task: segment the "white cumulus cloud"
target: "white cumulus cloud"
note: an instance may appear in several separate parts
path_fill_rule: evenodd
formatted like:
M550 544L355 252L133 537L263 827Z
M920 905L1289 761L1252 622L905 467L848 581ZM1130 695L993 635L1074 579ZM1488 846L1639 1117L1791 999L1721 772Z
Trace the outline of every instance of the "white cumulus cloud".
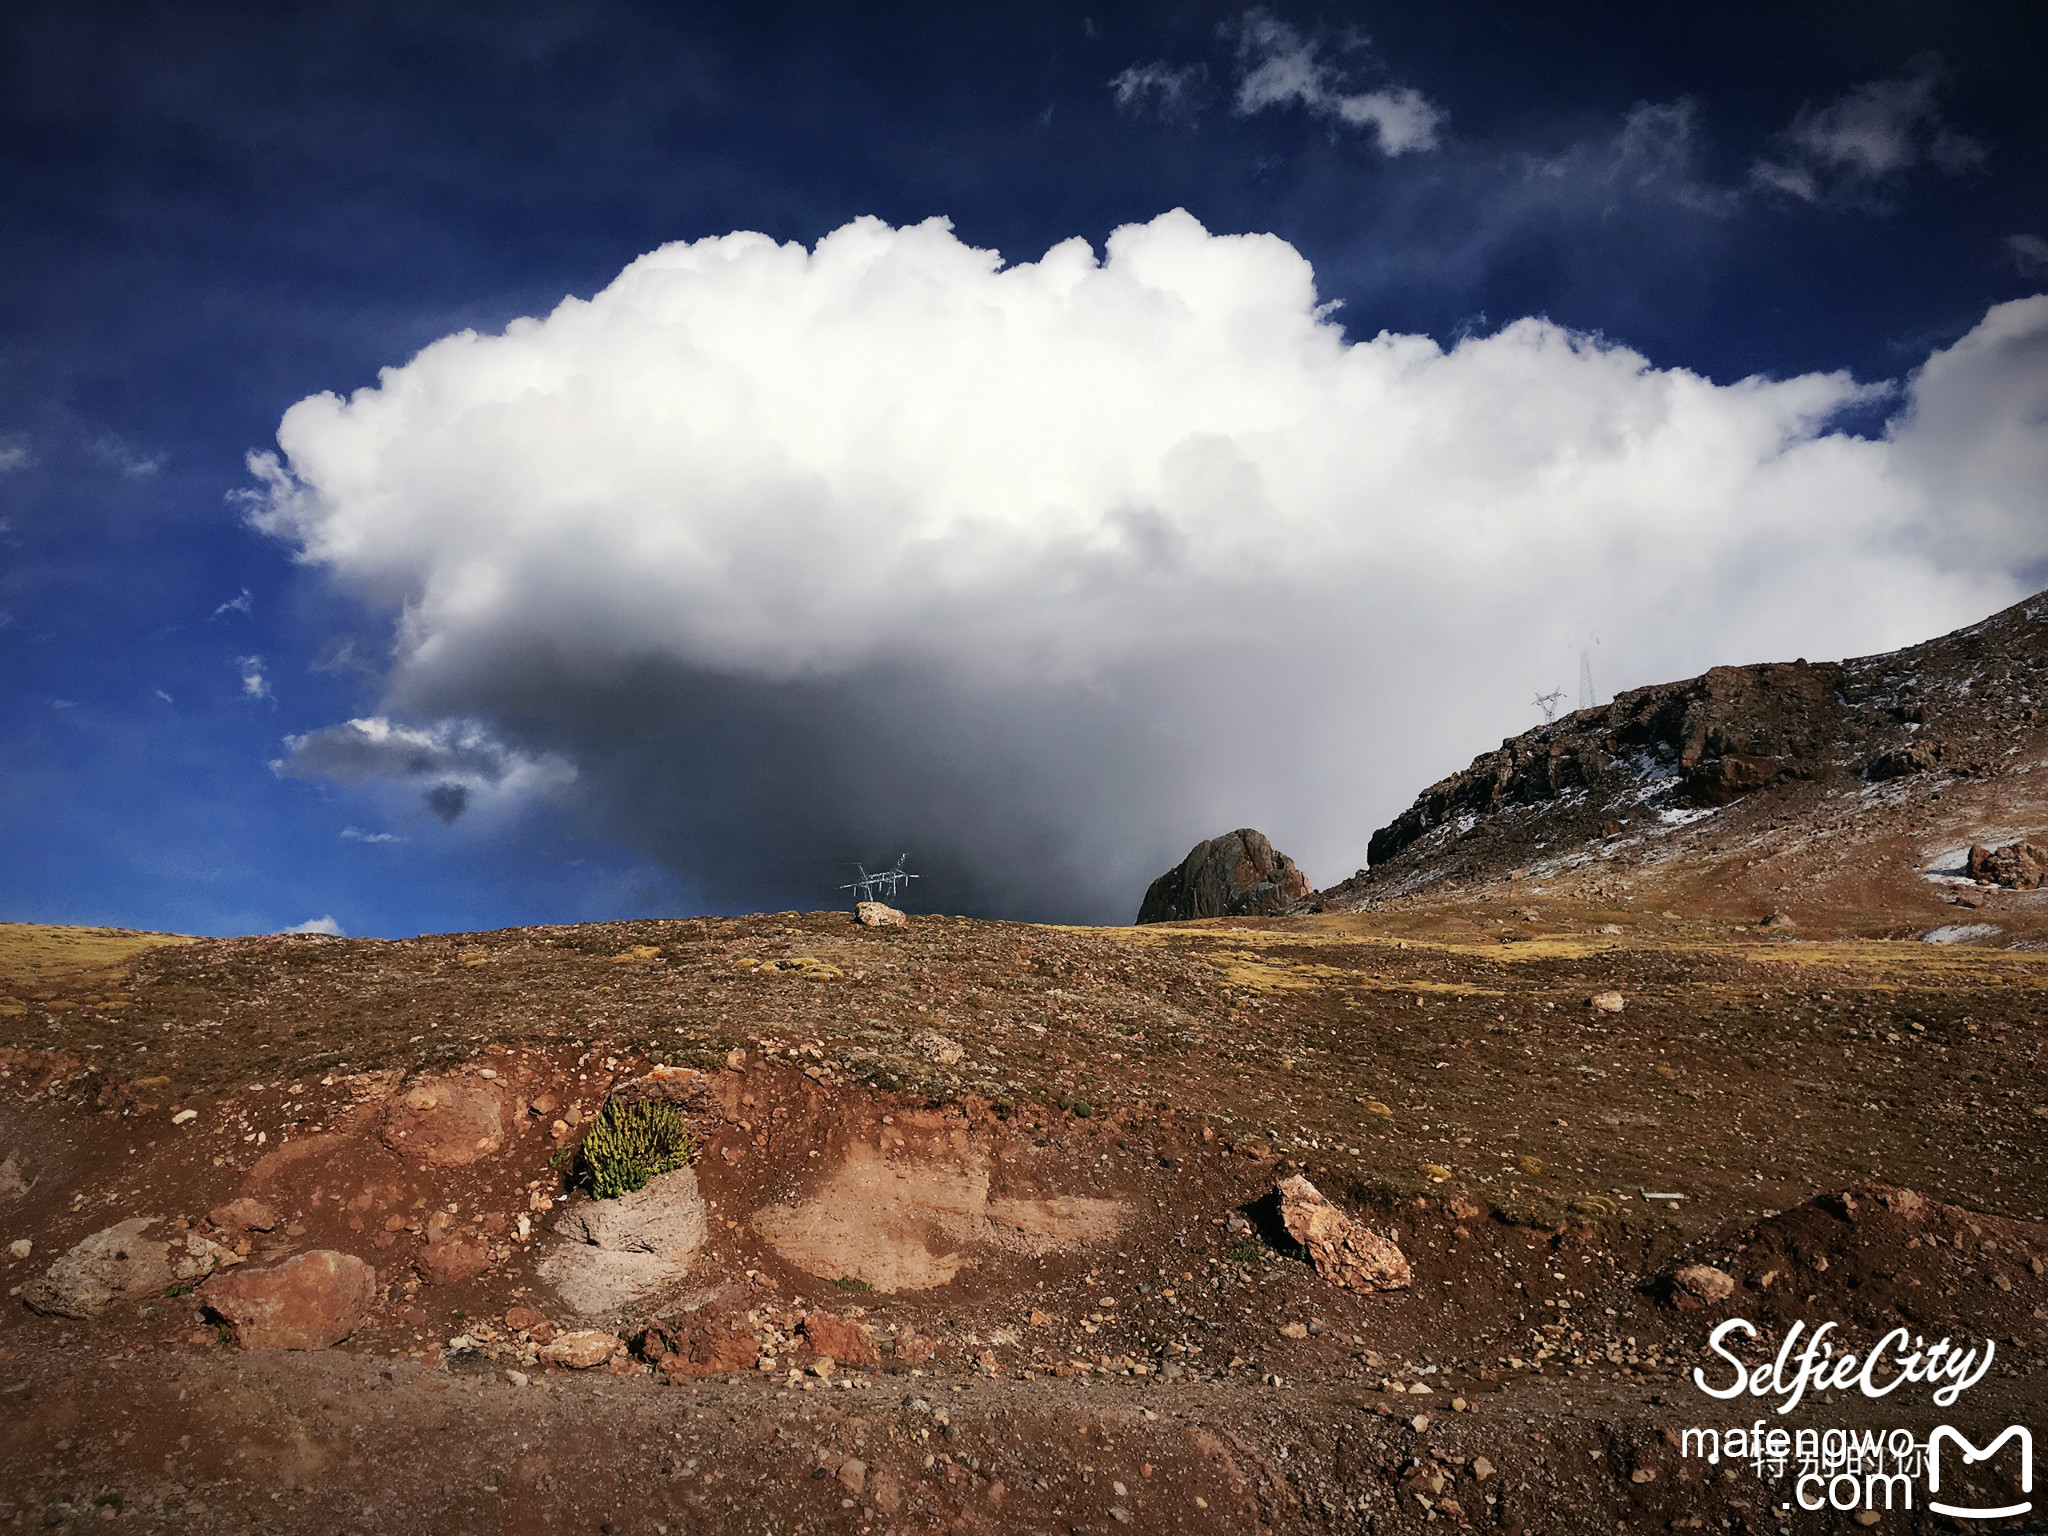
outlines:
M340 923L330 914L317 918L311 919L280 931L287 934L318 934L336 937L346 937L345 931Z
M1127 917L1150 876L1202 835L1257 824L1326 882L1361 864L1367 836L1427 782L1534 719L1530 694L1574 681L1582 636L1600 634L1604 688L1660 681L1722 662L1875 651L1940 632L2022 596L2021 573L2048 552L2040 464L2048 298L2006 305L1900 385L1890 435L1868 440L1830 428L1840 411L1886 397L1840 373L1719 383L1533 318L1452 346L1391 332L1351 339L1327 316L1307 261L1275 236L1216 236L1180 211L1011 266L935 221L901 229L863 218L806 248L747 233L666 246L632 263L607 289L496 333L450 335L350 397L314 395L285 414L277 454L257 455L258 523L393 622L393 657L379 714L293 738L279 772L402 786L447 820L476 796L554 795L605 834L661 857L713 901L816 904L830 899L839 861L911 855L946 908Z

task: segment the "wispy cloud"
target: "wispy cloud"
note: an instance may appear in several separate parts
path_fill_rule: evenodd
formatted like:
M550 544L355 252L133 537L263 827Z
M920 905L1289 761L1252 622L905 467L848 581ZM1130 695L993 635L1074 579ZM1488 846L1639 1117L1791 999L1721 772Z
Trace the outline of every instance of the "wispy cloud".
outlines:
M250 589L244 587L237 597L221 603L212 611L211 620L217 620L231 613L239 613L247 617L253 610L253 599Z
M240 670L243 694L249 698L269 699L273 696L263 669L263 658L259 656L236 657L234 663Z
M1242 115L1299 104L1312 114L1350 127L1373 130L1382 151L1391 156L1434 149L1447 114L1413 88L1398 86L1352 92L1345 70L1322 59L1320 44L1264 10L1247 12L1237 29L1240 74L1235 106ZM1363 53L1366 41L1359 38L1347 40L1350 51Z
M93 456L115 468L125 477L133 479L147 478L158 473L166 461L166 455L159 453L151 455L140 454L115 434L104 434L89 441L86 446Z
M1752 166L1751 181L1757 186L1816 204L1867 206L1880 203L1884 189L1912 169L1925 165L1952 176L1981 168L1988 152L1983 144L1947 126L1935 101L1943 73L1938 58L1916 60L1903 77L1863 83L1822 107L1804 106L1776 139L1772 153Z
M279 931L288 934L318 934L336 937L347 937L345 931L340 923L331 914L318 917Z
M353 826L343 828L339 835L341 840L369 844L387 844L401 842L402 838L394 834L377 832L365 832Z
M2048 275L2048 239L2028 232L2008 236L2005 243L2009 256L2021 274L2029 277Z
M1585 140L1556 155L1525 160L1525 176L1579 187L1582 197L1606 207L1627 197L1663 200L1722 217L1734 212L1742 199L1738 189L1714 185L1698 172L1701 146L1697 104L1687 97L1664 103L1638 102L1624 117L1620 128L1606 137Z
M1192 116L1208 74L1207 66L1198 62L1176 68L1163 60L1131 65L1109 81L1117 106L1131 113L1152 112L1167 120Z
M0 473L6 473L32 466L37 460L33 452L26 444L17 442L0 443Z
M160 687L154 690L156 696L164 702L170 704L175 702L174 697Z

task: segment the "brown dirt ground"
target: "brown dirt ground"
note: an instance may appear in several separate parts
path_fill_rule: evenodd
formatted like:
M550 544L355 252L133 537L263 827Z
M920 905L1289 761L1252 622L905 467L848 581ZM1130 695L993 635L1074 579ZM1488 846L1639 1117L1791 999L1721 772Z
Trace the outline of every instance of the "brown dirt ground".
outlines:
M132 1215L188 1221L244 1194L276 1207L278 1227L250 1236L249 1264L338 1247L378 1267L379 1299L364 1327L335 1350L239 1351L190 1295L158 1297L84 1322L0 1307L0 1525L238 1532L1133 1531L1790 1529L1768 1485L1681 1459L1667 1434L1771 1413L1709 1402L1688 1380L1719 1318L1754 1319L1765 1358L1792 1321L1834 1319L1861 1345L1893 1324L1998 1343L1997 1369L1952 1411L1835 1396L1813 1423L2043 1427L2037 1357L2048 1332L2048 1093L2040 1074L2048 952L1801 936L1510 887L1424 908L1122 930L1072 930L932 917L873 933L834 913L531 929L394 942L301 936L216 941L0 926L0 1146L28 1187L0 1198L5 1284L20 1288L78 1239ZM586 1372L541 1367L503 1314L517 1303L569 1322L536 1273L548 1209L575 1198L549 1160L616 1085L662 1060L704 1069L717 1089L697 1163L713 1235L684 1282L611 1322L622 1335L692 1305L764 1344L776 1367L669 1384L639 1362ZM1268 1201L1277 1174L1298 1169L1409 1255L1414 1288L1376 1297L1336 1291L1289 1249ZM510 1123L474 1162L434 1162L379 1134L403 1093L444 1075L504 1096ZM798 1317L823 1308L875 1330L881 1367L806 1377ZM412 1266L435 1214L492 1254L474 1279L432 1286ZM1670 1272L1693 1261L1725 1268L1737 1292L1706 1311L1673 1306ZM1853 1188L1911 1188L1930 1206L1906 1217ZM1848 1529L1845 1516L1798 1514L1796 1529ZM1627 998L1618 1015L1586 1006L1610 988Z

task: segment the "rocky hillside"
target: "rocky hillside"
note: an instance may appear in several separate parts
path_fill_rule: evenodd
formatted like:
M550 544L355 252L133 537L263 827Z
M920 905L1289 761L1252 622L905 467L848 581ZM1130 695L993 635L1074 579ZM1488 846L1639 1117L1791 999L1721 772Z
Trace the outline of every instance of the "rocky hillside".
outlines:
M1369 868L1317 898L1329 910L1517 884L1583 895L1620 894L1761 915L1795 907L1826 927L1881 932L1941 917L1943 903L1994 901L2015 920L2000 931L2027 938L2035 924L2030 902L2001 896L1970 876L1968 849L2014 843L2048 822L2043 703L2048 700L2048 598L2036 597L1959 632L1894 653L1831 663L1788 662L1715 669L1697 678L1632 691L1507 741L1431 787L1369 842Z

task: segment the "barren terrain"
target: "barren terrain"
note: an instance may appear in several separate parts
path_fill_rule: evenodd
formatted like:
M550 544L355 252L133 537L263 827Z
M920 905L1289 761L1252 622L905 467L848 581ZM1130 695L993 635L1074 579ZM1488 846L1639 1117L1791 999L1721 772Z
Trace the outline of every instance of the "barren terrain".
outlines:
M871 930L841 912L596 925L378 941L302 936L197 941L116 931L0 926L0 1252L0 1526L213 1532L961 1532L1849 1529L1850 1513L1789 1508L1792 1482L1686 1442L1685 1430L1767 1424L1971 1435L2043 1423L2040 1357L2048 1327L2048 1091L2040 1072L2048 967L2041 893L1979 885L1957 864L1971 844L2038 836L2044 757L2029 690L2040 649L2031 610L2014 610L1899 667L1756 669L1572 717L1433 789L1382 842L1382 863L1298 915L1084 931L930 916ZM1958 1402L1817 1388L1793 1417L1762 1396L1715 1401L1691 1377L1727 1378L1709 1333L1740 1316L1753 1362L1828 1321L1859 1352L1893 1329L1995 1357ZM618 1202L593 1202L573 1177L576 1141L613 1094L683 1105L700 1140L693 1164ZM1406 1259L1411 1285L1355 1292L1322 1273L1282 1222L1275 1185L1297 1173ZM2031 1500L2011 1459L1942 1471L1942 1497L1979 1506ZM1856 1528L1947 1529L1917 1504L1862 1512Z
M90 1233L137 1215L190 1223L240 1196L275 1208L244 1262L337 1248L376 1266L378 1296L363 1326L332 1350L237 1350L194 1293L116 1304L92 1320L1 1312L0 1498L24 1528L105 1518L189 1530L1411 1529L1440 1520L1560 1531L1690 1520L1776 1530L1755 1477L1727 1480L1679 1457L1663 1431L1721 1419L1686 1378L1717 1316L1912 1324L2001 1342L1997 1368L1953 1416L1961 1426L2032 1413L2048 1295L2039 1045L2048 955L1895 941L1808 942L1538 901L1502 914L1514 943L1463 913L1434 938L1353 915L1088 932L930 918L869 932L839 913L520 931L388 943L304 936L175 944L97 933L68 970L51 964L51 930L4 929L12 1022L0 1127L23 1184L4 1209L13 1287ZM711 1232L685 1277L621 1315L575 1319L538 1273L564 1189L553 1131L659 1060L704 1067L718 1097L697 1167ZM514 1305L630 1338L653 1317L723 1314L775 1365L671 1379L635 1356L593 1372L545 1367L503 1318ZM1275 1175L1296 1169L1402 1247L1417 1275L1410 1290L1359 1296L1324 1281L1269 1219ZM496 1084L517 1111L492 1151L460 1164L410 1155L388 1130L409 1086L451 1079ZM823 1310L874 1330L876 1363L816 1377L797 1322ZM422 1278L433 1213L484 1244L486 1268L445 1284ZM1705 1312L1674 1308L1669 1275L1694 1260L1731 1272L1738 1294ZM1903 1219L1843 1191L1869 1183L1918 1191L1930 1211ZM963 1048L948 1064L910 1042L931 1033Z

